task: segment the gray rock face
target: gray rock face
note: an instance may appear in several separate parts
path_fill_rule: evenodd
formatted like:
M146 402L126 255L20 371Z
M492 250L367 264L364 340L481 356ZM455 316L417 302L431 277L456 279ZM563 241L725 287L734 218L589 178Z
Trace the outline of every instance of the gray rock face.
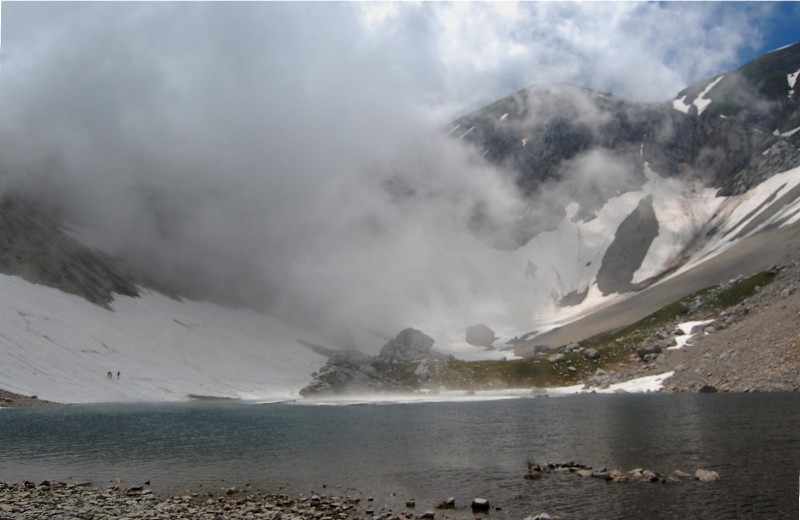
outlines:
M433 339L420 331L409 327L402 331L382 348L378 356L371 356L358 351L339 351L332 354L323 368L313 378L312 382L299 393L305 396L321 394L371 392L409 392L415 390L415 383L423 383L439 370L440 365L453 357L436 352L432 349Z
M412 328L407 328L400 332L395 338L391 340L382 348L378 357L381 362L388 363L400 363L418 361L432 357L432 352L431 348L434 343L433 339L420 331Z
M0 272L21 277L31 282L48 286L82 297L93 303L104 306L112 301L114 293L130 296L138 296L136 281L122 270L115 260L100 252L88 248L63 231L56 215L48 212L21 196L7 195L0 199Z
M466 329L465 341L471 345L487 347L491 347L495 340L497 339L493 330L484 324L472 325Z
M658 236L659 226L653 205L653 199L651 195L641 200L638 206L619 226L614 239L604 255L602 263L597 275L597 287L605 294L630 291L634 288L632 284L633 275L640 267L654 239Z

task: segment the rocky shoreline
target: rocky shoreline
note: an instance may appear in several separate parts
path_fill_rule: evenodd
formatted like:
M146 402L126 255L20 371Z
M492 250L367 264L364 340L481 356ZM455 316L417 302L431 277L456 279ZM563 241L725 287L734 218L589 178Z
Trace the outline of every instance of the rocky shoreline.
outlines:
M426 520L455 518L477 512L487 512L491 506L488 500L476 497L470 505L457 505L453 497L446 498L433 510L418 511L414 499L398 502L403 511L396 511L385 505L379 505L372 497L348 496L312 492L292 497L286 494L267 493L248 484L241 488L235 487L221 488L217 491L185 491L180 494L163 495L143 486L96 488L90 483L40 482L25 481L16 483L0 483L0 520L20 520L50 518L74 518L83 520L148 519L269 520ZM545 514L539 518L550 518Z
M468 518L505 509L480 496L458 504L453 496L440 501L435 509L418 510L416 500L412 498L404 501L392 493L393 502L381 504L372 497L363 497L350 487L346 495L312 492L294 496L284 493L270 493L246 484L242 488L234 486L199 492L186 490L176 494L161 494L148 487L150 482L126 487L120 484L102 488L93 486L91 482L58 482L46 480L38 484L32 481L9 483L0 481L0 520L20 520L50 518L71 518L85 520L142 519L275 520L424 520ZM639 468L627 472L597 468L574 462L541 464L528 462L528 472L521 476L527 480L540 480L546 475L573 474L579 477L599 479L614 483L637 482L654 482L674 485L688 480L711 482L721 479L717 472L698 468L693 475L679 470L665 476L651 470ZM526 520L543 520L552 518L547 512L527 515Z
M52 407L65 406L64 404L52 402L52 401L41 400L36 396L26 396L0 389L0 408L11 408L34 407Z

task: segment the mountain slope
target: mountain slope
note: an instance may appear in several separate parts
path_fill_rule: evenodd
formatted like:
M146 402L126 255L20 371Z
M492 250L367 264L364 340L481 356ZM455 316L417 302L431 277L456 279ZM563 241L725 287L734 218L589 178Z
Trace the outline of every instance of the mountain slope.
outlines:
M800 44L763 56L734 71L698 82L664 103L638 104L574 86L526 89L457 120L449 130L451 138L474 149L494 174L510 177L524 195L512 219L497 219L490 204L476 204L467 223L472 236L454 238L465 257L447 263L436 283L407 288L409 301L416 303L402 319L435 339L435 349L462 357L505 357L509 353L468 346L463 335L468 327L483 322L498 335L497 347L514 338L519 353L526 354L537 344L559 345L628 321L655 305L668 303L689 292L800 254L800 243L795 236L800 218L800 120L796 79L800 73ZM7 193L1 204L0 271L12 276L0 276L0 388L58 401L181 400L193 395L263 399L290 399L325 364L332 342L263 313L162 296L146 288L147 272L135 278L126 272L124 259L112 259L80 242L56 215L29 196ZM380 346L398 330L363 332L357 346ZM108 382L104 374L121 370L122 378ZM396 197L415 197L413 186ZM368 299L380 303L380 293Z
M130 401L182 401L192 396L260 400L283 400L293 398L308 381L311 373L325 365L326 357L301 345L297 340L317 345L321 341L314 336L291 328L272 317L245 309L229 309L205 302L181 301L145 290L137 297L117 295L108 310L77 296L27 282L17 277L0 275L0 385L3 389L52 401L72 403ZM112 379L105 378L108 371L115 375Z

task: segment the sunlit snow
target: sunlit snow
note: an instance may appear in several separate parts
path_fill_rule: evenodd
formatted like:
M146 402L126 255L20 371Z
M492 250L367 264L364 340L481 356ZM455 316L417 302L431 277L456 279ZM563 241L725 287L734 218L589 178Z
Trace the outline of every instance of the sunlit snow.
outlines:
M174 300L156 293L145 293L139 298L117 296L110 311L90 303L82 298L6 275L0 275L0 314L4 323L0 332L0 387L15 392L61 402L168 401L187 400L189 395L268 400L290 399L309 382L310 374L325 364L326 358L297 343L296 338L319 343L317 338L292 329L274 318L244 309L229 309L208 303ZM112 379L105 377L110 370Z
M698 115L702 114L705 109L711 104L712 100L710 99L706 99L705 96L723 79L724 75L720 76L708 85L697 97L692 103L697 107Z
M686 94L680 98L672 100L672 104L674 109L687 114L692 106L686 103L685 104Z
M789 88L787 95L788 98L791 98L794 94L794 88L796 84L797 79L800 74L800 68L795 72L787 75L787 80Z
M676 350L681 349L688 344L688 342L694 335L692 332L695 328L712 322L715 320L700 320L696 321L689 321L678 324L677 328L681 330L683 334L675 337L676 344L675 346L667 347L668 350Z

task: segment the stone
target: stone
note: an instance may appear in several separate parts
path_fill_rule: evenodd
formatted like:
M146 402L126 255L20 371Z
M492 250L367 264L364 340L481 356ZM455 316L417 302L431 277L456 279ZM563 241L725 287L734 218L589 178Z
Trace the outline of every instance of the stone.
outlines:
M596 360L600 358L600 352L593 348L589 348L584 351L584 357L587 359L592 360Z
M494 342L497 339L494 331L484 324L479 324L467 327L466 332L465 339L470 345L486 347L491 347Z
M422 520L430 519L434 519L435 515L434 511L427 511L423 513L418 517Z
M698 393L715 393L717 392L717 388L712 385L707 384L703 384L698 390Z
M703 469L697 469L694 474L694 478L702 482L709 482L719 480L720 478L719 474L716 471Z
M478 497L474 497L471 503L471 509L475 512L484 512L490 510L490 504L488 500L484 498Z
M562 353L558 353L548 357L548 361L552 364L558 364L566 361L566 356Z
M454 509L455 507L455 498L453 497L449 497L444 500L444 501L437 505L437 509Z

